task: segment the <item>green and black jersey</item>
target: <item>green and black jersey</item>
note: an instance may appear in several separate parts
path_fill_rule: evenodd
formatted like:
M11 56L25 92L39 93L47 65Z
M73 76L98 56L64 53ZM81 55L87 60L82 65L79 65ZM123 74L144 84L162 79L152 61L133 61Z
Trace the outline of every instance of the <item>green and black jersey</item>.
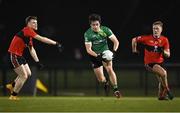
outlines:
M110 49L108 48L107 39L110 38L111 35L113 35L113 33L108 27L102 26L101 25L100 30L99 32L95 32L90 28L84 33L85 43L88 44L86 43L91 43L92 45L92 50L98 54L98 53L102 53L104 51Z

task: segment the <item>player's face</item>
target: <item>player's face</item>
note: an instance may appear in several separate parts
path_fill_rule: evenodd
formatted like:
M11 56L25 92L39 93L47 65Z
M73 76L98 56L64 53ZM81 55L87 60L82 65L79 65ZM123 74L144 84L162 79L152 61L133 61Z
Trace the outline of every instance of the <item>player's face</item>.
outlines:
M157 37L157 38L161 36L162 31L162 27L159 25L153 25L153 36Z
M35 30L39 29L38 28L37 21L38 20L32 19L28 22L28 26Z
M92 21L90 25L92 30L95 32L99 32L100 28L100 22L98 21Z

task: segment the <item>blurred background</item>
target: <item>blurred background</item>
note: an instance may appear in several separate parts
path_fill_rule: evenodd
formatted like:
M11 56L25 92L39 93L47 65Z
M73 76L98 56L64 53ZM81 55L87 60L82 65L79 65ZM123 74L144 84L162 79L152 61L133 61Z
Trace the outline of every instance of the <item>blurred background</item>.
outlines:
M109 1L101 0L45 0L33 0L29 1L21 0L0 0L0 84L1 86L0 95L7 95L8 93L4 86L16 77L14 72L8 68L8 61L7 50L14 35L16 33L24 27L26 17L30 15L37 16L38 18L38 29L37 33L43 36L46 36L63 44L64 49L61 53L54 47L42 43L34 40L35 47L40 60L46 67L42 70L37 70L32 59L27 50L25 57L31 66L32 72L32 77L30 77L23 89L21 94L40 95L55 95L59 96L64 95L86 95L90 96L95 95L104 95L102 85L98 84L95 77L85 50L84 41L84 32L89 28L88 17L90 13L97 13L101 15L102 19L102 24L110 28L117 37L120 42L120 45L117 56L114 60L114 68L118 78L119 87L124 96L157 96L157 80L153 74L146 72L143 66L143 53L139 55L133 55L131 52L131 39L136 36L144 34L148 34L152 32L152 23L157 20L161 20L164 24L164 29L163 34L169 38L171 49L171 58L165 60L165 65L168 70L168 77L170 85L176 96L180 96L180 73L179 69L180 57L179 51L178 53L180 32L179 33L180 17L180 4L179 0L113 0ZM36 79L40 79L44 86L48 89L48 93L44 93L40 90L36 90ZM112 47L112 43L110 41L108 46Z

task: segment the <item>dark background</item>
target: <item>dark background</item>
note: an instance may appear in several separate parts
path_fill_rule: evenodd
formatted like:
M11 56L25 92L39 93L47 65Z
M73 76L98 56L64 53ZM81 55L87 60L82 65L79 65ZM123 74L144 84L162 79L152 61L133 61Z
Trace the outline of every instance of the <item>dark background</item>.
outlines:
M85 63L89 64L87 59L88 59L85 49L84 44L84 33L89 27L88 19L88 15L92 13L97 13L101 15L102 19L102 24L110 28L114 33L120 41L120 45L116 59L117 64L132 63L143 63L143 55L136 56L131 53L131 39L136 36L151 33L151 26L153 22L157 20L161 20L164 24L164 30L163 35L168 36L171 48L171 58L167 60L170 63L180 63L180 58L179 60L180 55L178 49L180 47L179 43L180 33L179 27L180 23L180 4L179 0L110 0L50 0L32 0L28 1L24 0L0 0L0 53L1 65L3 64L3 60L7 58L6 56L9 45L13 35L24 27L25 18L30 15L34 15L38 17L38 23L39 27L38 34L45 36L58 41L62 43L64 47L64 51L60 54L55 47L48 45L42 43L34 40L35 47L39 56L40 60L47 65L58 65L66 63L68 66L68 63ZM78 53L79 57L75 57Z

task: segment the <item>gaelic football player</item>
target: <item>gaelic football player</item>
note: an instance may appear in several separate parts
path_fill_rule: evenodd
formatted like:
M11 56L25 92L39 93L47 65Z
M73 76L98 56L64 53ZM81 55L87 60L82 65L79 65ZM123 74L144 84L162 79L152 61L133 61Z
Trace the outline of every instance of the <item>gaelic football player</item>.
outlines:
M138 36L132 39L132 52L136 53L137 52L138 52L137 48L137 44L139 43L143 44L145 48L144 51L144 63L147 70L153 72L157 77L159 82L158 87L159 88L158 95L158 99L161 100L165 100L170 99L171 101L174 97L168 85L167 75L167 71L164 66L163 64L164 60L164 58L169 58L170 56L170 50L168 38L162 35L161 34L163 30L163 24L161 21L157 21L153 23L152 27L153 33L152 35L148 35Z
M35 39L44 43L57 46L59 48L62 46L57 42L50 39L49 38L38 35L35 31L38 29L37 17L33 16L28 16L26 19L26 26L21 30L17 33L15 35L11 42L11 43L8 50L12 67L16 74L17 74L17 78L10 84L7 84L6 86L11 92L11 94L9 98L11 100L19 100L19 98L17 96L29 76L31 76L31 71L28 64L23 56L24 50L26 48L28 48L30 53L32 57L36 63L41 69L42 65L40 62L33 45L33 40Z
M92 67L96 76L97 80L102 83L104 83L105 92L109 90L109 84L110 84L111 84L113 88L114 94L117 98L120 98L121 94L119 90L118 89L117 78L115 73L113 69L113 64L112 59L106 59L106 53L102 53L106 51L108 55L108 53L112 54L106 50L109 50L107 40L111 40L113 43L113 52L114 54L117 50L119 46L119 42L116 37L113 33L108 27L102 26L101 25L101 19L100 15L96 14L92 14L89 16L89 20L90 28L84 33L85 43L86 50L90 59ZM109 82L104 75L103 70L103 65L106 70L108 74L110 79L110 83L109 83ZM103 57L104 54L104 59Z

